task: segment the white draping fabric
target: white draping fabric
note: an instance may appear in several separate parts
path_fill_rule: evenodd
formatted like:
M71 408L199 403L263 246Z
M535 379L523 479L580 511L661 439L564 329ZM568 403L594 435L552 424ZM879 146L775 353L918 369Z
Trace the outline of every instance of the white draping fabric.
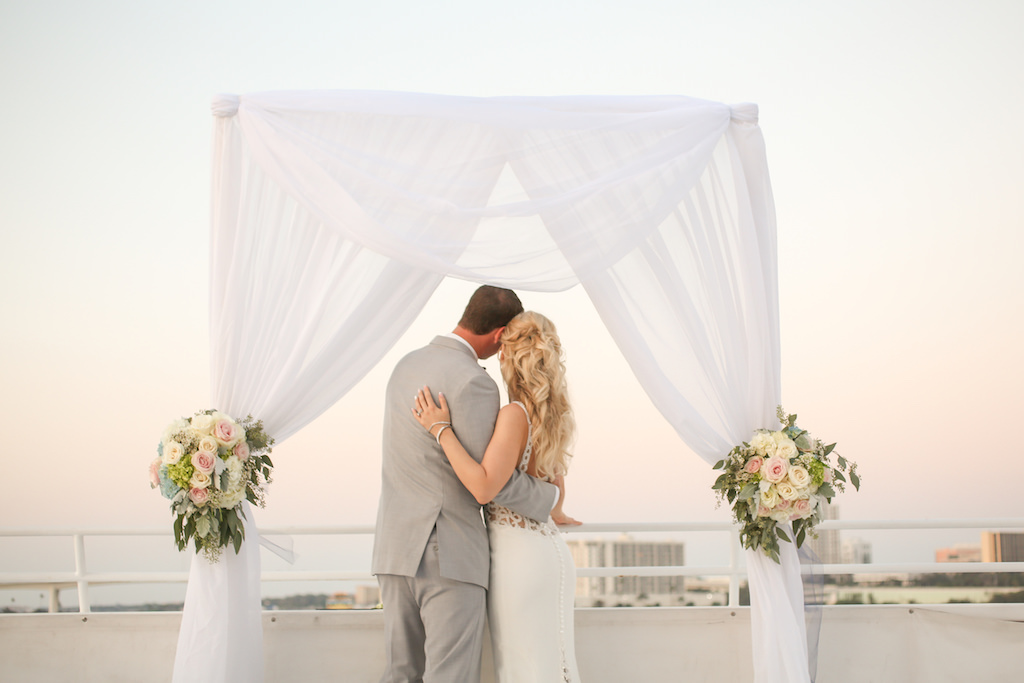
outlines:
M710 464L759 427L770 426L781 395L774 212L763 144L754 105L729 106L685 97L472 98L396 93L338 91L270 93L216 97L211 266L212 391L218 408L236 416L259 416L278 443L316 417L360 380L397 341L445 275L527 290L560 291L581 283L652 401L690 447ZM795 681L788 661L801 657L802 623L775 617L800 610L799 563L788 555L783 563L751 572L751 594L773 593L753 606L757 682ZM248 602L213 599L212 610L187 601L175 670L188 665L180 650L196 628L228 630L259 606L258 579ZM260 567L257 553L251 562L224 562L191 574L189 591L209 597L211 581L250 586ZM255 681L263 678L232 659L222 666L189 666L190 681ZM249 645L216 653L262 662L259 631L244 629ZM247 536L245 557L257 545ZM241 571L249 577L215 577Z

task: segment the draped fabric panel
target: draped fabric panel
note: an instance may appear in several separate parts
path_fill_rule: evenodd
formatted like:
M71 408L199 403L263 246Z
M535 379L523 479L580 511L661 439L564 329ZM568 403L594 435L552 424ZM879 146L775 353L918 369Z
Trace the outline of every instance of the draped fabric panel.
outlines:
M337 91L268 93L215 98L210 324L212 391L216 407L237 416L254 415L280 443L332 405L368 372L406 330L444 276L527 290L558 292L581 284L656 407L697 455L712 463L758 427L770 426L781 395L774 209L755 105L726 105L683 97L472 98L394 93ZM259 600L255 526L250 518L243 556L210 567L194 557L189 593L204 596L186 603L174 680L261 681L246 665L196 666L202 657L182 658L180 643L223 642L221 631L250 617ZM787 616L800 613L799 562L787 556L784 563L751 570L751 592L759 594L753 622L758 682L806 680L806 669L794 675L791 663L804 656L802 622ZM225 652L261 662L258 628L233 630L250 642ZM209 585L255 586L249 601L216 597Z

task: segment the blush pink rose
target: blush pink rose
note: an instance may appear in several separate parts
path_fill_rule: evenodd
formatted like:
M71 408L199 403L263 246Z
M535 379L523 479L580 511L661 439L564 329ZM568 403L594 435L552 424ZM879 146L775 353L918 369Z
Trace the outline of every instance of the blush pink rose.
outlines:
M214 470L216 455L203 451L197 451L191 458L191 462L194 467L201 472L208 474Z
M758 510L758 516L762 517L766 517L771 514L771 510L767 507L763 505L759 505Z
M810 515L811 511L811 504L809 499L805 498L801 498L793 502L793 507L795 512L800 518L804 518Z
M783 498L779 500L778 504L776 506L776 510L785 510L789 509L791 505L791 501L787 500Z
M766 480L773 483L777 483L782 481L787 476L789 467L788 461L783 458L777 457L770 457L764 464L764 471L763 475Z
M245 461L250 455L250 450L249 446L247 442L243 440L238 443L234 448L232 453L240 460Z
M214 427L213 434L214 438L222 445L227 446L234 446L241 438L241 428L238 424L226 419L222 419L217 421Z
M825 467L823 471L823 483L830 483L832 480L832 471L829 467Z
M755 456L746 462L744 467L744 471L751 474L756 473L760 470L762 466L763 460L760 456Z
M205 488L192 488L189 493L189 496L193 503L198 506L203 506L209 501L209 491Z
M151 488L155 488L160 485L159 470L162 464L162 458L158 457L152 461L149 467L149 471L151 486Z

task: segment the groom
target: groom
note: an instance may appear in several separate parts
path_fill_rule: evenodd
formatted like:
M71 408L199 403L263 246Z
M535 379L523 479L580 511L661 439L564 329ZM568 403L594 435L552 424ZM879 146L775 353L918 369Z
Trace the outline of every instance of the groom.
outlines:
M505 325L524 308L513 291L484 285L473 294L458 325L452 334L438 336L427 346L410 353L398 363L387 386L383 441L382 484L371 569L380 584L384 615L387 667L380 683L460 683L479 680L489 565L488 539L478 502L461 484L434 438L413 417L414 394L425 385L447 397L453 428L467 451L480 462L494 429L499 406L498 388L478 362L497 353ZM559 497L558 487L516 471L494 501L533 519L545 520Z

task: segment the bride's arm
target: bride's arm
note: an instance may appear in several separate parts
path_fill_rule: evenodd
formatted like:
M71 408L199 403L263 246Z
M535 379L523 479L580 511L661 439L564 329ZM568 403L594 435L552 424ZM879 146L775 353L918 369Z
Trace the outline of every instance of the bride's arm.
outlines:
M559 474L554 483L558 486L560 494L557 502L551 513L551 518L554 523L559 526L577 526L583 523L565 514L562 508L565 497L565 489L563 476Z
M489 503L511 477L522 451L527 430L526 417L522 410L508 405L499 411L493 435L480 462L476 462L465 449L450 425L450 414L444 394L438 394L440 405L435 404L427 387L418 392L413 413L417 420L437 439L460 481L481 504Z

